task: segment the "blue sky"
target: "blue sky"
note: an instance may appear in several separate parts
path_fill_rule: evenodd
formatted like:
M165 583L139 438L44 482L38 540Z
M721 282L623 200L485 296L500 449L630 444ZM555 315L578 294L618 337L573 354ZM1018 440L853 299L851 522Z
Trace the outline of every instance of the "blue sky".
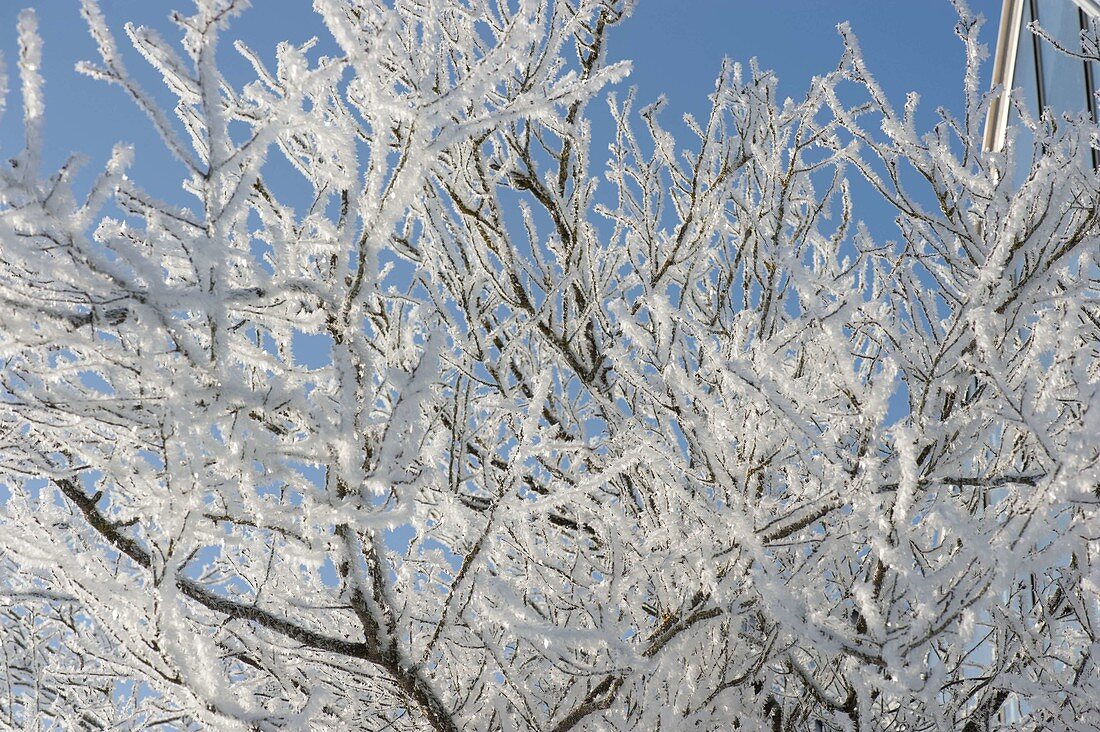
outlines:
M843 49L835 25L847 19L858 36L869 66L883 88L900 105L909 90L922 95L920 120L930 126L940 105L957 112L962 104L963 45L953 33L958 16L948 0L639 0L635 13L613 36L608 50L613 59L632 59L635 70L622 87L637 85L639 107L664 94L668 99L664 119L671 130L685 111L703 117L723 56L743 63L754 57L778 75L780 96L801 96L814 75L833 69ZM166 153L148 122L120 90L78 74L73 67L80 60L99 60L79 12L79 0L0 0L0 45L13 91L8 100L8 112L0 122L0 156L17 155L23 144L15 64L17 16L23 7L35 7L44 41L43 75L46 81L45 167L54 171L74 152L89 159L76 185L87 184L102 169L115 142L134 144L137 159L130 175L151 194L182 206L195 203L180 191L182 168ZM229 38L240 38L267 60L273 59L275 45L282 39L300 43L325 31L312 12L309 0L253 0L253 7L230 29ZM176 39L175 29L166 19L172 8L188 9L190 0L101 0L101 6L125 54L126 63L145 87L171 109L175 101L140 57L127 46L122 27L126 21L159 29L166 38ZM857 217L867 222L877 239L897 238L893 210L880 204L861 181L852 181ZM993 54L1001 0L971 0L971 9L985 15L984 41ZM325 365L328 351L302 336L302 361L313 367ZM591 106L595 134L612 129L606 106ZM241 61L229 43L224 43L223 60ZM243 74L231 80L238 86L254 78ZM594 153L609 141L596 139Z
M640 0L634 16L616 32L609 49L612 57L633 59L634 71L627 83L639 86L639 103L647 103L663 93L669 98L667 113L670 121L689 111L701 116L707 109L706 99L724 55L743 63L754 57L779 75L781 95L798 96L812 77L833 67L842 49L834 26L848 19L860 38L868 63L887 92L900 101L908 91L919 91L927 120L939 105L958 110L961 103L962 44L954 37L955 11L947 0ZM77 74L72 68L79 59L97 60L94 48L80 17L78 0L4 0L0 5L0 44L11 81L15 82L16 20L22 7L36 8L45 42L44 72L47 98L46 165L57 166L75 151L90 157L89 173L100 168L115 141L133 142L137 153L135 176L155 194L175 198L175 171L158 176L158 166L171 165L145 120L130 104L121 91ZM323 32L312 13L308 0L253 0L253 8L237 22L235 33L268 58L276 42L284 39L299 41ZM174 29L164 20L172 8L188 9L186 0L103 0L102 7L124 45L121 26L127 20L158 27L170 38ZM12 96L0 128L0 154L13 155L22 144L17 97ZM986 15L985 38L992 54L1001 0L971 0L971 8ZM132 53L127 59L132 70L143 70L144 61ZM161 92L154 77L145 77L148 90Z
M616 30L608 47L612 59L632 59L635 70L619 91L636 84L640 106L666 95L665 124L675 132L683 112L703 116L724 56L743 63L754 57L778 75L780 96L801 96L814 75L833 69L843 49L835 25L849 21L880 84L899 106L910 90L921 94L921 121L930 126L939 105L958 112L962 102L963 45L954 34L957 15L949 0L639 0L633 17ZM89 159L77 181L78 190L101 171L115 143L134 144L137 159L129 174L151 194L182 206L195 203L179 190L183 169L166 153L151 126L120 89L78 74L73 67L80 60L99 61L79 11L79 0L0 0L0 50L4 54L11 91L7 113L0 122L0 156L17 155L23 144L15 62L17 51L16 21L22 7L35 8L44 40L43 74L46 84L45 167L53 172L74 152ZM315 35L327 37L308 0L252 0L254 6L229 30L229 39L241 38L264 59L273 60L275 44L284 39L300 43ZM128 21L157 28L169 40L178 37L166 17L174 7L187 11L191 0L100 0L102 8L124 52L125 61L144 86L171 109L175 101L124 38L123 25ZM852 181L857 217L867 222L875 236L886 241L897 236L893 210L881 205L861 181ZM1001 0L971 0L971 9L985 15L984 39L992 55ZM302 359L313 367L324 365L328 352L302 336ZM610 117L605 105L590 106L595 135L610 134ZM222 44L223 60L244 67L230 43ZM238 86L255 78L244 73L231 80ZM610 140L594 139L594 154ZM283 185L301 184L296 175Z
M834 68L842 49L835 25L848 20L860 41L869 66L887 92L902 101L909 90L920 93L928 114L940 105L957 110L962 102L963 46L953 33L958 14L947 0L640 0L633 18L620 30L615 48L620 57L633 59L635 68L629 83L638 84L642 99L664 91L669 98L670 110L705 111L705 99L724 55L743 63L756 56L762 67L776 72L782 95L798 96L806 89L811 77ZM970 0L970 9L987 17L983 32L991 56L995 45L1001 0Z

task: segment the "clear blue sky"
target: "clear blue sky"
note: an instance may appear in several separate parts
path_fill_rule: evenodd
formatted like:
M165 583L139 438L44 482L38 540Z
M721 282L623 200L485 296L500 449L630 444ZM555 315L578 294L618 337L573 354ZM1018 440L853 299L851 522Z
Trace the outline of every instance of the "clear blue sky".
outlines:
M886 90L900 101L909 90L920 92L927 120L938 105L958 110L961 100L962 44L954 37L955 12L947 0L640 0L635 14L615 35L609 48L613 57L633 59L635 72L627 83L639 86L639 100L644 104L664 92L669 99L668 117L671 122L687 111L704 114L707 96L724 55L741 62L754 57L779 75L781 95L799 95L812 76L832 68L841 51L835 25L848 19L860 38L870 66ZM79 14L79 0L0 0L0 49L4 54L11 84L15 86L16 19L21 8L36 8L45 42L44 74L47 85L47 164L56 166L74 151L91 157L90 172L100 168L114 142L123 140L136 144L138 159L134 174L155 193L174 198L175 170L157 177L158 166L169 164L147 124L119 90L74 73L73 64L82 59L96 60L95 52ZM308 0L253 0L253 7L237 23L237 30L253 48L269 59L275 43L283 39L299 41L324 32L313 15ZM169 38L174 30L165 20L169 9L189 7L187 0L103 0L102 7L123 45L122 24L128 20L157 27ZM0 128L0 154L13 155L22 144L17 97L13 95ZM992 54L1001 0L971 0L971 8L986 15L985 38ZM127 62L134 71L143 68L144 61L131 52ZM155 78L145 77L148 90L161 92Z
M835 25L847 19L858 35L868 63L883 88L900 104L909 90L921 93L921 119L930 125L938 105L957 111L962 103L963 46L953 33L958 18L949 0L639 0L635 14L614 33L608 48L613 59L632 59L635 71L622 86L637 85L639 106L663 94L669 99L663 120L674 131L685 111L703 117L723 56L743 63L756 56L761 66L777 72L780 96L801 96L813 75L834 69L842 50ZM4 54L9 80L8 111L0 122L0 156L17 155L23 142L16 67L18 14L23 7L35 7L44 41L43 75L46 82L45 167L52 173L74 152L89 160L76 182L78 192L101 171L115 142L133 143L137 158L129 174L151 194L181 206L195 203L179 189L183 168L167 154L145 118L120 89L78 74L73 67L80 60L99 60L79 12L80 0L0 0L0 50ZM252 0L253 5L228 33L230 39L240 38L271 63L278 41L303 42L314 35L328 38L307 0ZM167 16L174 7L188 12L191 0L102 0L101 4L130 69L171 111L175 101L124 37L124 22L153 26L171 41L178 37ZM887 240L897 237L893 210L881 205L860 180L852 181L856 216L866 222L876 237ZM992 55L1001 0L971 0L971 8L987 17L983 35ZM592 106L595 154L605 148L611 125L605 105ZM238 86L254 79L229 43L224 43L221 56L241 74L231 80ZM294 174L286 181L269 180L269 184L301 185ZM316 367L326 360L322 348L311 362Z
M690 108L705 109L705 99L723 55L744 63L756 56L762 67L776 71L782 94L793 96L803 93L811 77L834 68L842 49L835 25L848 20L859 38L870 68L887 91L903 101L905 92L918 91L930 112L940 105L956 109L962 102L961 72L964 57L963 48L953 31L958 16L948 0L639 0L637 12L620 31L614 51L636 63L631 82L638 85L644 98L665 90L673 109ZM995 45L1001 0L971 0L970 7L987 18L983 33L991 55Z

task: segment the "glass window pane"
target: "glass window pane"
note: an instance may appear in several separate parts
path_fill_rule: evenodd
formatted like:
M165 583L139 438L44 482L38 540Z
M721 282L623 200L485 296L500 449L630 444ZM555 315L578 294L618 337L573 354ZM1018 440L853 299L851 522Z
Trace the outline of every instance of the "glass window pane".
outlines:
M1097 75L1100 70L1097 63L1093 61L1088 61L1086 73L1087 83L1087 91L1089 95L1088 107L1092 113L1093 121L1097 121L1097 108L1100 101L1097 96L1097 92L1100 91L1100 77Z
M1033 117L1038 115L1038 103L1037 72L1034 37L1032 33L1027 30L1027 26L1033 19L1030 2L1024 2L1022 11L1021 34L1019 40L1011 87L1020 89L1028 111ZM1014 109L1010 114L1009 125L1015 124L1018 117Z
M1051 107L1057 112L1073 113L1086 111L1088 107L1084 63L1079 59L1069 57L1043 42L1040 57L1044 104ZM1075 4L1066 0L1037 0L1039 25L1064 48L1078 53L1081 49L1081 31L1079 10Z
M1030 2L1023 2L1021 28L1012 80L1009 86L1016 90L1028 113L1034 118L1038 116L1039 108L1035 46L1035 36L1027 29L1027 25L1033 18ZM1034 140L1030 131L1020 123L1019 114L1014 104L1009 110L1006 134L1015 137L1020 163L1016 168L1014 176L1016 183L1023 184L1030 166L1022 161L1029 161Z

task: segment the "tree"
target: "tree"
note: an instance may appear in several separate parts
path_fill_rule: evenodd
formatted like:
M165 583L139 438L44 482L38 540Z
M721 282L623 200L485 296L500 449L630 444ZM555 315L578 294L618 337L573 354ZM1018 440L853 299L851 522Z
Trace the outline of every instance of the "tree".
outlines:
M992 95L980 89L978 21L960 2L958 33L968 49L965 111L918 134L913 97L897 110L873 80L847 27L842 60L799 100L778 101L772 74L729 63L718 76L707 120L686 119L691 140L677 140L661 123L661 102L635 111L634 95L610 90L627 67L606 62L609 35L630 13L626 0L315 1L339 55L281 44L274 67L237 42L257 80L237 89L219 71L214 54L243 0L196 0L194 14L174 16L182 44L130 25L125 33L177 98L174 121L128 72L95 0L82 7L102 59L81 70L121 88L145 113L180 166L186 206L156 199L125 174L132 154L122 146L85 196L73 187L74 165L41 177L43 98L35 15L19 20L25 148L0 171L1 441L3 678L0 717L9 727L215 729L1096 729L1099 710L1096 508L1100 493L1100 177L1078 162L1098 131L1084 118L1019 115L1031 142L982 151L982 123ZM850 174L896 212L898 242L872 233L853 213ZM594 151L591 123L608 101L615 128L606 167ZM308 202L280 192L277 161L288 161L312 191ZM294 355L302 332L326 344L326 364L307 368Z

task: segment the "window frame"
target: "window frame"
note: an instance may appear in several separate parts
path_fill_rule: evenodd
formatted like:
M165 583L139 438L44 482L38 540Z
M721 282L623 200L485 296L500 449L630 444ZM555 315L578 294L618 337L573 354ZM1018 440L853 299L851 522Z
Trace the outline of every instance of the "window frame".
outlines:
M1023 25L1022 20L1025 9L1030 6L1034 9L1036 0L1003 0L996 51L994 56L992 88L1000 87L1001 91L993 101L988 112L983 143L986 150L1001 150L1004 145L1010 110L1009 94L1016 86L1016 64ZM1042 58L1038 36L1032 36L1035 44L1038 108L1042 110L1045 97L1045 83L1042 77ZM1100 0L1065 0L1073 3L1079 10L1083 21L1087 17L1100 17ZM1098 80L1094 78L1094 69L1089 62L1083 60L1086 83L1096 88ZM1097 101L1094 94L1086 94L1086 105L1094 120L1098 118ZM1093 157L1094 165L1100 166L1100 159L1094 150Z

